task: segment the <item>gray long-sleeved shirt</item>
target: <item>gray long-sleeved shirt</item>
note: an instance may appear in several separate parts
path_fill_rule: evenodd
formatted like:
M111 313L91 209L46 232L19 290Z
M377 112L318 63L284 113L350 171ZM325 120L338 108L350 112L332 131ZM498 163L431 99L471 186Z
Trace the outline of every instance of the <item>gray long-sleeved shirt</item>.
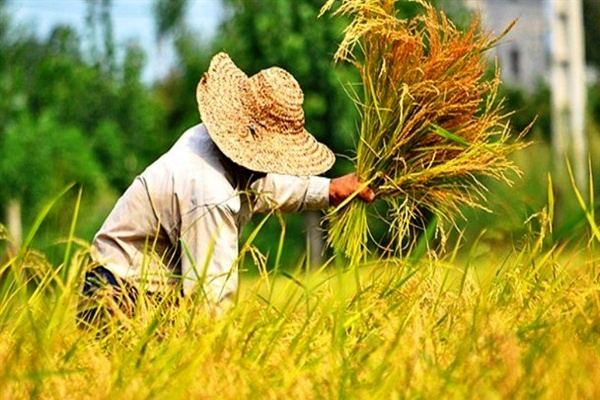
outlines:
M237 268L239 232L253 214L277 209L283 212L325 209L329 203L329 179L321 177L302 177L268 174L252 178L250 172L236 165L223 155L210 138L203 125L199 124L186 131L171 149L139 175L118 201L92 242L92 257L117 276L145 290L153 291L160 290L182 279L185 295L201 288L211 303L217 303L222 299L230 297L237 289Z

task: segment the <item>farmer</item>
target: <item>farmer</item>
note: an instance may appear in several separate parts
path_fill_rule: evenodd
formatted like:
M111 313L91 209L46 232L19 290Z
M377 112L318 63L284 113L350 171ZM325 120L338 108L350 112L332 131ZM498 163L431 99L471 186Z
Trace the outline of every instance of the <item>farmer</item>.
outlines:
M249 77L237 67L225 52L215 55L197 87L197 102L203 123L192 127L183 134L173 147L138 176L118 201L92 242L92 257L97 266L87 273L83 291L84 304L109 287L126 300L135 302L138 292L164 293L175 288L177 293L186 296L199 292L208 305L218 313L232 301L238 285L236 269L239 232L253 214L275 210L290 212L325 209L330 205L337 205L362 187L353 173L331 180L317 175L327 171L335 161L334 153L304 129L303 92L291 74L279 67L271 67ZM366 201L373 201L373 191L366 187L357 196ZM93 311L84 309L80 315L86 318L93 316Z

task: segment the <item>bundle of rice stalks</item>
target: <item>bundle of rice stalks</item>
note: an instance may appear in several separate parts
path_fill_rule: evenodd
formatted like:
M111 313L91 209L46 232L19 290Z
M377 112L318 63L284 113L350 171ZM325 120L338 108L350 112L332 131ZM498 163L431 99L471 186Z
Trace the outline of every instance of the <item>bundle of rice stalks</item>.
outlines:
M488 64L485 55L511 27L498 37L481 31L478 17L464 32L460 30L442 13L436 11L426 0L402 0L422 7L422 12L410 19L397 18L396 0L340 0L340 4L333 14L349 16L351 20L345 31L345 35L334 59L349 62L358 69L362 82L351 93L360 111L361 121L355 161L356 171L360 179L374 189L378 199L386 205L383 219L389 230L385 251L400 256L414 241L407 241L410 232L430 216L439 221L436 232L443 241L447 224L454 225L462 205L485 208L486 190L482 178L489 177L511 184L511 176L518 176L521 172L506 156L524 146L520 134L512 137L508 123L508 117L496 95L500 81L497 73L490 78L486 71ZM336 250L346 255L352 263L364 261L371 239L367 217L374 207L357 201L340 206L329 215L328 243ZM331 9L335 0L329 0L321 10L321 14Z

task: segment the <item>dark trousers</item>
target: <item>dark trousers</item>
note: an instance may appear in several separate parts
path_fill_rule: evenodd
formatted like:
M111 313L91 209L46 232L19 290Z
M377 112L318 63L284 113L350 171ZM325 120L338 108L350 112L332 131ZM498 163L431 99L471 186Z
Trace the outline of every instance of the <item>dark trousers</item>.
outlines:
M138 297L138 293L135 287L118 278L110 271L102 266L98 266L86 273L77 315L79 322L85 325L100 323L105 316L111 319L115 317L132 317L134 313L135 307Z

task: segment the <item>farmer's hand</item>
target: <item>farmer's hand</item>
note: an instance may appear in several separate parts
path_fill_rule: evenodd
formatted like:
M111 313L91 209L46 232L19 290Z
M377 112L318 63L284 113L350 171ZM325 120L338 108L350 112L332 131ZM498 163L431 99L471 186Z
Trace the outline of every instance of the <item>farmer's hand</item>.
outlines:
M337 178L335 178L330 181L329 192L329 197L330 205L337 206L347 198L363 186L359 181L355 173L351 173ZM368 186L358 193L358 197L367 202L372 202L375 197L373 190Z

